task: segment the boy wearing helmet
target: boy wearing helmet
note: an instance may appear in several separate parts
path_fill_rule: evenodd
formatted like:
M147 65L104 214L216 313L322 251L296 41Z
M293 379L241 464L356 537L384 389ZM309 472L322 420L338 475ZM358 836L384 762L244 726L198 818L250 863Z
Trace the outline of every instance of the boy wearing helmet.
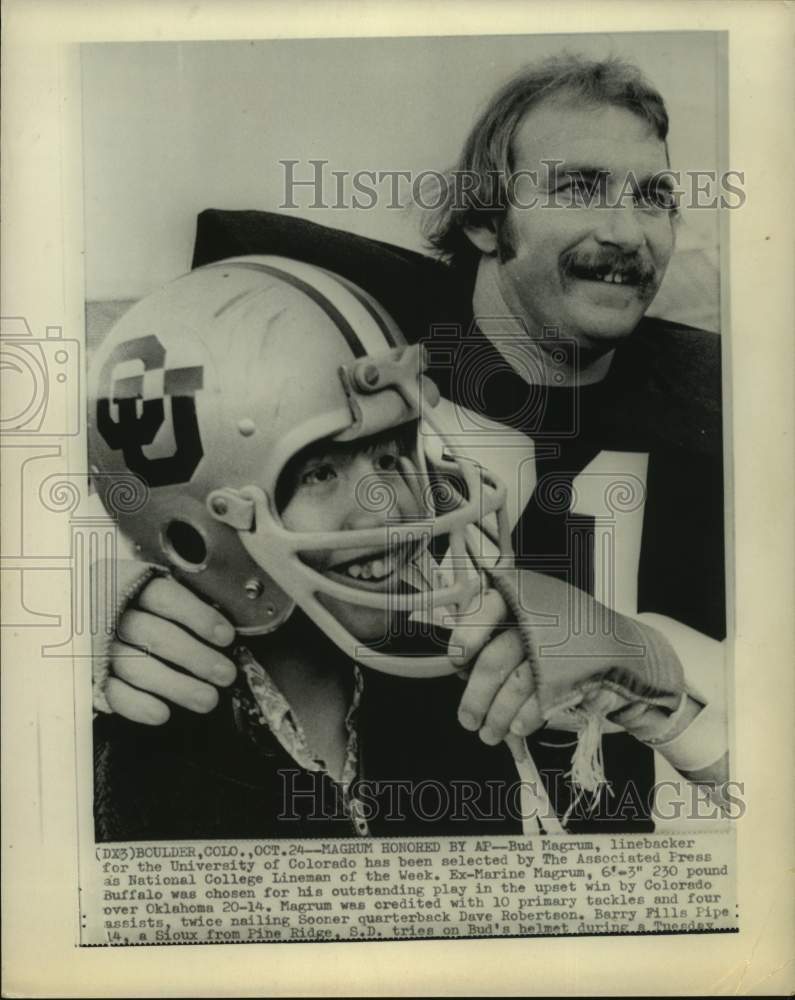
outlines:
M453 586L427 588L430 525L464 548L463 532L500 505L500 490L473 468L455 470L462 491L439 517L419 425L420 357L381 308L362 292L324 272L287 260L247 259L195 271L141 302L116 326L95 360L92 388L91 459L106 506L112 510L111 490L121 477L137 476L149 488L143 508L117 512L120 526L143 557L171 572L230 616L242 641L237 652L239 678L221 713L206 719L183 718L168 730L143 732L118 717L100 717L97 726L96 823L100 839L210 835L311 836L370 831L350 787L378 755L360 705L366 685L368 710L383 698L395 706L394 684L365 683L354 660L402 674L435 675L452 670L443 645L420 659L393 652L397 620L447 604L470 603L477 585L471 567ZM417 741L379 764L377 777L447 782L450 768L417 774Z
M505 488L486 472L442 444L432 407L422 402L422 360L381 308L360 289L317 268L278 258L245 258L196 270L133 308L104 343L96 362L92 393L91 455L101 483L133 473L149 489L146 507L118 518L142 556L164 566L231 618L242 641L237 653L238 678L223 712L146 733L117 716L98 720L95 812L98 839L218 836L324 836L351 833L465 833L485 822L495 834L523 828L516 801L517 776L536 788L538 775L522 743L486 749L454 723L455 696L447 679L430 680L463 664L445 649L448 628L466 611L479 638L468 651L500 660L513 699L520 697L534 726L567 713L582 731L588 718L618 719L642 738L673 743L701 706L685 693L679 662L660 636L616 615L604 647L569 645L552 673L538 654L525 608L543 610L560 583L544 579L542 595L533 573L509 583ZM556 813L576 814L578 792L569 785L554 790L554 809L540 787L540 829L556 828ZM433 810L394 802L394 791L407 783L447 794L447 805ZM429 550L443 542L452 578L441 581ZM492 637L509 604L514 628ZM607 816L602 829L627 826L626 817ZM356 662L409 680L359 672ZM564 768L543 767L546 785ZM647 815L634 813L639 828L650 828ZM425 649L410 639L419 629ZM582 758L575 779L588 773Z

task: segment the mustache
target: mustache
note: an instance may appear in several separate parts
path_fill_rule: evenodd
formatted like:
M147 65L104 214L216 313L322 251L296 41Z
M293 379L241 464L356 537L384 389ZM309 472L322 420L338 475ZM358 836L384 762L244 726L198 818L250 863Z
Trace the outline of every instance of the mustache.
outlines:
M587 279L601 278L610 273L615 272L621 274L624 283L635 285L643 289L652 288L656 283L657 271L652 263L637 253L626 254L618 250L602 249L595 251L587 251L572 249L561 254L561 266L565 276Z

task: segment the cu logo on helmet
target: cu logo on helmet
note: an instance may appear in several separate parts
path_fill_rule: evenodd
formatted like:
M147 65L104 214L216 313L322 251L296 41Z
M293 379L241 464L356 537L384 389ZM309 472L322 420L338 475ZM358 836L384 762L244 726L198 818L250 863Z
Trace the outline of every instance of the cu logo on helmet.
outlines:
M169 369L165 368L166 352L156 335L149 335L119 344L104 364L100 376L100 389L97 402L97 429L109 447L122 452L127 467L139 475L153 488L189 482L203 455L203 450L196 413L195 394L203 388L203 367L199 366ZM143 370L118 378L114 377L122 364ZM144 453L144 448L152 445L165 423L171 424L171 434L164 430L155 447ZM126 362L138 362L134 367Z

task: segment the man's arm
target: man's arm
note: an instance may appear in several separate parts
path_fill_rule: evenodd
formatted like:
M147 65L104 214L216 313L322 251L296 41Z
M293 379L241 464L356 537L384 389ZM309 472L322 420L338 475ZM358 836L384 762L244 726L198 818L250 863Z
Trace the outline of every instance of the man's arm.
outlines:
M661 737L662 728L648 731L651 739L645 740L687 779L699 784L724 784L729 778L725 645L681 623L662 615L643 612L636 619L642 624L653 628L664 634L685 667L685 707L677 724ZM643 733L632 733L643 740Z
M153 725L165 723L170 715L169 702L203 714L212 710L218 702L217 686L228 686L236 676L235 664L220 650L234 641L234 627L217 611L175 580L163 575L153 575L149 564L121 561L116 567L117 581L126 581L118 587L118 605L108 613L115 618L114 636L107 649L97 650L94 663L95 709L113 711L133 721Z
M628 670L634 667L642 681L652 649L657 650L653 681L662 694L657 705L629 700L611 716L615 722L665 756L685 776L700 783L728 780L722 707L722 645L672 621L653 615L654 627L609 612L580 591L552 578L524 573L534 598L525 604L548 622L541 630L541 667L571 679L572 686L605 675L618 663ZM134 721L158 725L169 719L168 701L197 712L209 712L218 701L214 686L232 683L236 667L218 648L229 644L235 635L232 625L218 612L173 579L159 577L148 582L135 601L120 610L119 637L110 647L111 674L104 689L110 709ZM464 616L450 638L451 657L466 676L466 685L459 707L459 720L466 729L479 732L484 744L497 744L509 734L527 736L546 723L519 629L503 627L509 611L498 590L487 590L475 610ZM588 613L603 609L614 627L597 635L573 635L570 626L573 601L588 604ZM676 651L699 665L697 681L686 681ZM636 656L627 656L627 638L645 638ZM653 638L664 623L674 638L675 646Z
M520 628L494 629L508 615L504 600L496 590L487 591L477 607L462 617L451 637L451 656L460 667L469 669L467 684L458 713L463 727L479 732L482 741L495 745L509 734L527 736L545 724L556 704L564 705L567 695L598 694L605 717L663 755L682 774L696 782L722 782L728 779L723 654L722 644L658 614L631 619L610 611L576 588L537 573L521 571L517 588L519 616L531 625L535 664L530 668L527 643Z

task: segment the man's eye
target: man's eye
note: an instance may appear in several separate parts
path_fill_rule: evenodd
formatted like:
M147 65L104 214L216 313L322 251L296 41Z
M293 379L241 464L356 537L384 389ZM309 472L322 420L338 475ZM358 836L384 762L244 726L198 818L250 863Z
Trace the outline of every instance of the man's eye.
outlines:
M678 211L678 196L676 192L666 187L657 187L653 186L639 193L638 200L639 206L645 208L658 211L666 211L674 213Z
M555 189L556 200L560 204L566 206L579 205L582 201L582 187L573 180L568 180L558 185Z
M555 190L556 197L559 204L570 207L590 207L600 204L604 194L605 179L598 177L587 177L574 175L559 184Z
M320 465L308 470L302 475L301 480L302 484L309 485L318 485L325 484L336 478L336 471L333 466L327 464Z

